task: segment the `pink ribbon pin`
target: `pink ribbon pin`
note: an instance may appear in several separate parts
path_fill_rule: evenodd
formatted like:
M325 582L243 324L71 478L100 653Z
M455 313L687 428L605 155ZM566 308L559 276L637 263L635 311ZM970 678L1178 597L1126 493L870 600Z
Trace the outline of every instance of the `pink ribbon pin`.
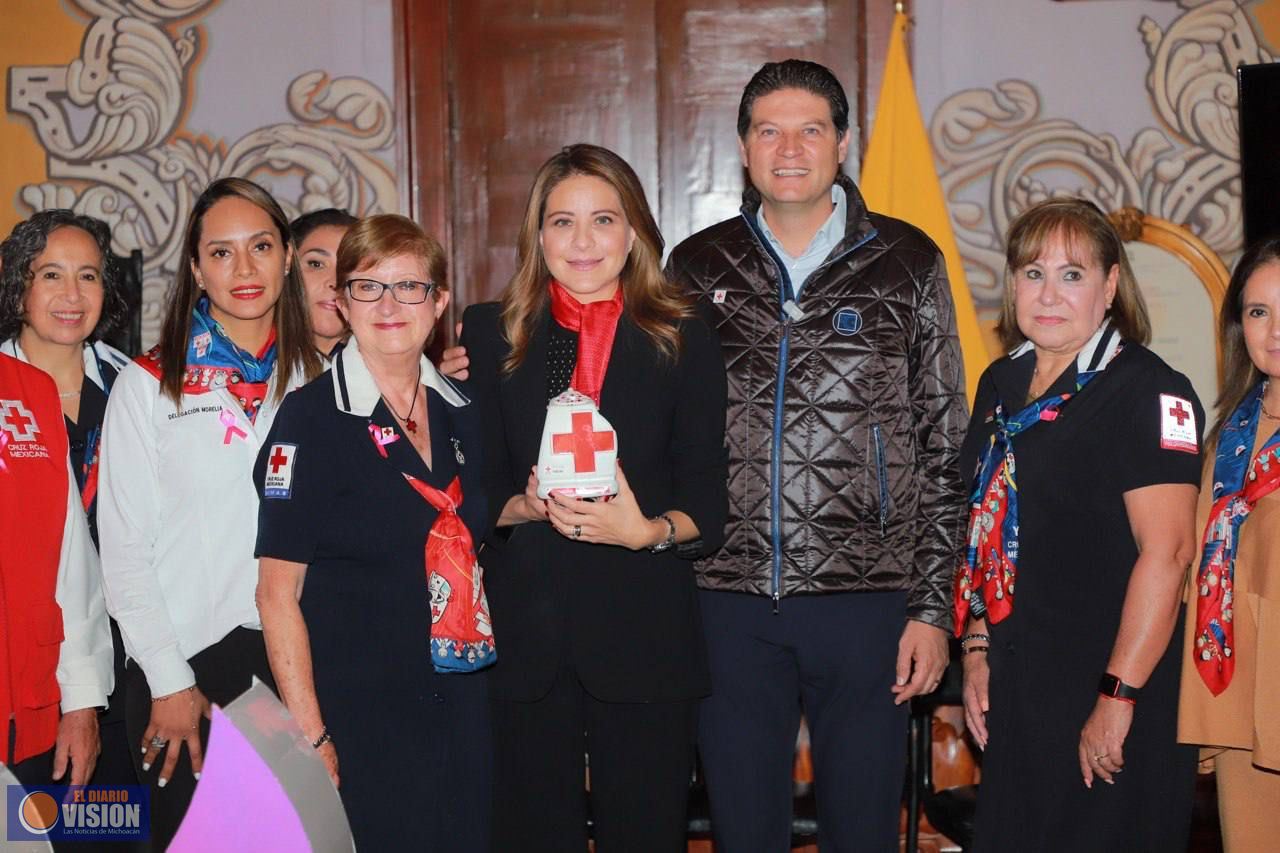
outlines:
M0 430L0 472L7 472L7 464L4 459L5 449L10 440L8 432L4 430Z
M372 423L368 425L368 430L378 452L382 458L389 458L385 446L399 440L400 436L390 427L380 427Z
M219 417L220 421L226 428L224 435L223 444L228 446L231 442L234 435L242 439L247 438L247 433L237 425L234 413L229 410L224 408L220 413Z

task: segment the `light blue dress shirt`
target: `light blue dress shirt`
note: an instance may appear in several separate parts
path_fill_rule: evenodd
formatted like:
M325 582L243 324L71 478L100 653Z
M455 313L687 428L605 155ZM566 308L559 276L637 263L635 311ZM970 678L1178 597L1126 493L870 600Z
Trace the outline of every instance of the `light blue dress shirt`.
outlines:
M791 256L776 237L765 220L763 204L757 212L757 221L763 233L786 268L795 297L799 299L805 280L817 269L844 237L847 214L846 193L839 184L833 184L831 194L834 210L816 233L804 251L797 257Z

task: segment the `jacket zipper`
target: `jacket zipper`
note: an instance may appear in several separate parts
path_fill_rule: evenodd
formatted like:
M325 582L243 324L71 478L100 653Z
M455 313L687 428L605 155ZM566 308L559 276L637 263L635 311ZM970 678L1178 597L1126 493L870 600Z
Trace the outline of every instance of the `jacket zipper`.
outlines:
M883 439L882 428L879 423L873 423L872 428L874 443L874 451L879 491L879 521L881 537L885 537L887 530L889 491L888 487L887 464Z
M776 615L780 609L782 552L781 541L781 508L780 504L781 446L784 395L783 390L789 353L789 336L791 320L784 316L782 336L780 341L774 406L773 435L771 447L770 505L771 509L772 571L772 589L773 611Z
M788 300L793 299L791 282L785 266L768 245L751 217L744 212L741 215L758 245L773 262L779 281L779 314L782 325L775 389L773 432L771 447L770 506L771 517L770 524L772 555L772 588L773 614L780 611L782 549L781 499L780 495L782 430L785 398L785 380L789 351L789 339L791 320L784 307ZM833 265L873 239L879 233L873 228L864 238L843 252L820 265L809 278Z

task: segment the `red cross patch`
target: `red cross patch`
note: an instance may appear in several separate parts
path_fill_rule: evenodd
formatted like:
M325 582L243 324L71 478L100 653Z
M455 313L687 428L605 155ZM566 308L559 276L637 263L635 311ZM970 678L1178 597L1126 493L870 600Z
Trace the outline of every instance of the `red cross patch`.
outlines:
M285 499L291 498L292 480L297 449L295 444L272 444L267 460L264 476L263 494L264 498Z
M0 429L10 434L12 441L16 443L33 442L40 430L32 412L26 408L22 400L0 400Z
M1198 453L1199 432L1193 407L1189 400L1172 395L1161 394L1159 398L1161 417L1160 448L1191 453Z

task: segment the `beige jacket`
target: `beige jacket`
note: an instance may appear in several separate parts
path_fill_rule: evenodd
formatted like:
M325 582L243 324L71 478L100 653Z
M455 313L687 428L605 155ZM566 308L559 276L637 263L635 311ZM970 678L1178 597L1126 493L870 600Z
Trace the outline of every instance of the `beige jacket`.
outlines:
M1280 771L1280 490L1262 498L1242 527L1235 569L1235 671L1228 688L1216 697L1208 690L1194 665L1192 654L1195 632L1195 597L1193 585L1198 563L1194 565L1186 592L1187 612L1183 642L1182 673L1178 733L1178 741L1209 747L1226 747L1251 750L1254 765ZM1212 457L1209 453L1197 510L1197 533L1202 537L1212 500ZM1271 434L1261 428L1253 456Z

